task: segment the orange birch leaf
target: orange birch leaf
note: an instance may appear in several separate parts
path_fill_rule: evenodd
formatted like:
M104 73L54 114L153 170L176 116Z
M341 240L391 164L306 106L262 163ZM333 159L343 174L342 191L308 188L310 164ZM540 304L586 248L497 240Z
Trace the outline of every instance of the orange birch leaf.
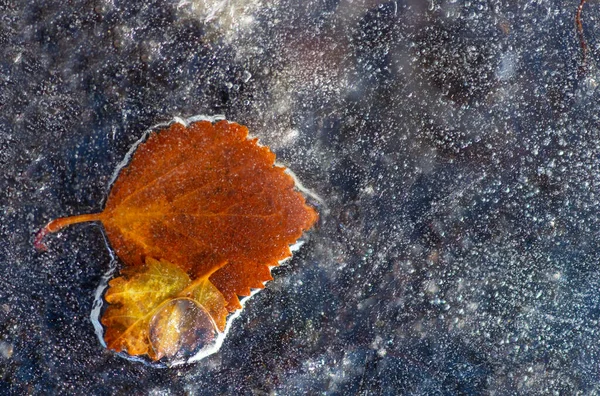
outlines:
M224 297L227 310L231 312L241 307L237 296L249 296L252 288L263 288L265 281L271 280L270 268L291 255L289 247L316 222L317 212L306 204L303 195L296 191L294 181L283 168L274 165L275 155L266 147L258 145L256 138L248 139L246 127L226 121L215 123L203 121L186 126L175 123L166 129L152 134L137 148L128 166L121 171L110 192L104 210L100 213L61 218L51 222L37 234L35 244L38 249L45 249L42 240L47 233L55 232L68 225L88 221L101 221L111 245L126 267L142 267L150 257L171 263L183 271L191 280L206 279ZM108 341L110 327L127 324L102 319L107 327L107 345L116 350L126 349L131 354L142 354L145 347L134 344L117 347ZM173 304L155 323L168 325L181 319L181 304ZM121 287L124 279L119 277L110 283L111 288ZM147 315L146 308L140 307L133 316ZM146 333L139 332L138 336L146 340L151 337L146 327ZM106 299L111 305L110 296L115 296L109 288ZM213 318L221 329L220 318ZM121 302L121 306L130 306L134 304ZM173 334L163 333L165 340ZM145 269L137 274L146 276ZM166 347L164 355L171 353Z

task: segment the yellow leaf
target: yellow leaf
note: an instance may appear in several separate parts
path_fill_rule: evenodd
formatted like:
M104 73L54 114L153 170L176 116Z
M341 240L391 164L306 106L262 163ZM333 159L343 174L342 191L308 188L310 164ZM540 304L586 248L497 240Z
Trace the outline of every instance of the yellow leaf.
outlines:
M141 355L146 354L156 361L164 356L171 357L185 349L192 351L213 340L215 331L224 331L227 314L225 298L208 279L210 274L192 282L186 272L165 260L158 261L148 256L144 266L132 267L125 269L123 276L111 280L105 298L109 305L101 320L106 329L105 340L108 347L117 351L126 351L131 355Z

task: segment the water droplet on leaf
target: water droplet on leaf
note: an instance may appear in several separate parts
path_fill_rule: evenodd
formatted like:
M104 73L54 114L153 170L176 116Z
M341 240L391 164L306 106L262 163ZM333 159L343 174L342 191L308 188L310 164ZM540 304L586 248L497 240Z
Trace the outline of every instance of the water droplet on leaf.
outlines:
M186 359L196 354L201 350L212 346L216 340L218 333L216 326L210 315L202 306L187 298L173 299L159 309L150 321L149 328L149 338L157 360L165 357L171 359Z

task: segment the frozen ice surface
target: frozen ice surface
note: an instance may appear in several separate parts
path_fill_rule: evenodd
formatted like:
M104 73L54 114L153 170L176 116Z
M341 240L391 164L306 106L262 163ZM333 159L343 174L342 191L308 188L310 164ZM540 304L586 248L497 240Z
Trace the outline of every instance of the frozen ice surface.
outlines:
M381 2L369 0L80 1L7 1L0 2L0 323L0 390L7 393L174 394L449 394L592 394L600 392L600 228L599 39L600 6L591 0L584 7L584 28L589 50L584 74L574 19L577 1L442 0ZM219 352L195 364L171 369L157 369L118 357L98 343L90 318L96 290L111 262L99 226L79 225L48 239L49 251L40 255L32 247L33 233L53 217L100 210L112 173L135 143L151 125L198 114L220 115L246 125L320 199L321 223L289 263L273 271L275 280L248 302Z

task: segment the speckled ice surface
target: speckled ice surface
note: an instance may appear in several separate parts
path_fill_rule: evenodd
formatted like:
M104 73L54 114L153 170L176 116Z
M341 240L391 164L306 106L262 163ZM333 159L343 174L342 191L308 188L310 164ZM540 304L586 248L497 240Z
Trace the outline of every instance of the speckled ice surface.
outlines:
M592 394L600 392L600 178L599 3L590 1L584 7L584 28L589 49L586 73L578 72L581 52L574 22L577 1L442 0L381 2L368 0L62 1L5 1L0 3L0 393L15 394L281 394ZM113 174L132 146L153 125L200 114L219 115L248 126L316 196L311 200L321 211L320 223L286 265L273 270L274 280L248 302L217 353L193 364L162 370L117 356L100 345L91 318L96 290L113 262L98 225L76 225L48 238L48 252L38 254L32 246L34 232L52 218L101 210Z

